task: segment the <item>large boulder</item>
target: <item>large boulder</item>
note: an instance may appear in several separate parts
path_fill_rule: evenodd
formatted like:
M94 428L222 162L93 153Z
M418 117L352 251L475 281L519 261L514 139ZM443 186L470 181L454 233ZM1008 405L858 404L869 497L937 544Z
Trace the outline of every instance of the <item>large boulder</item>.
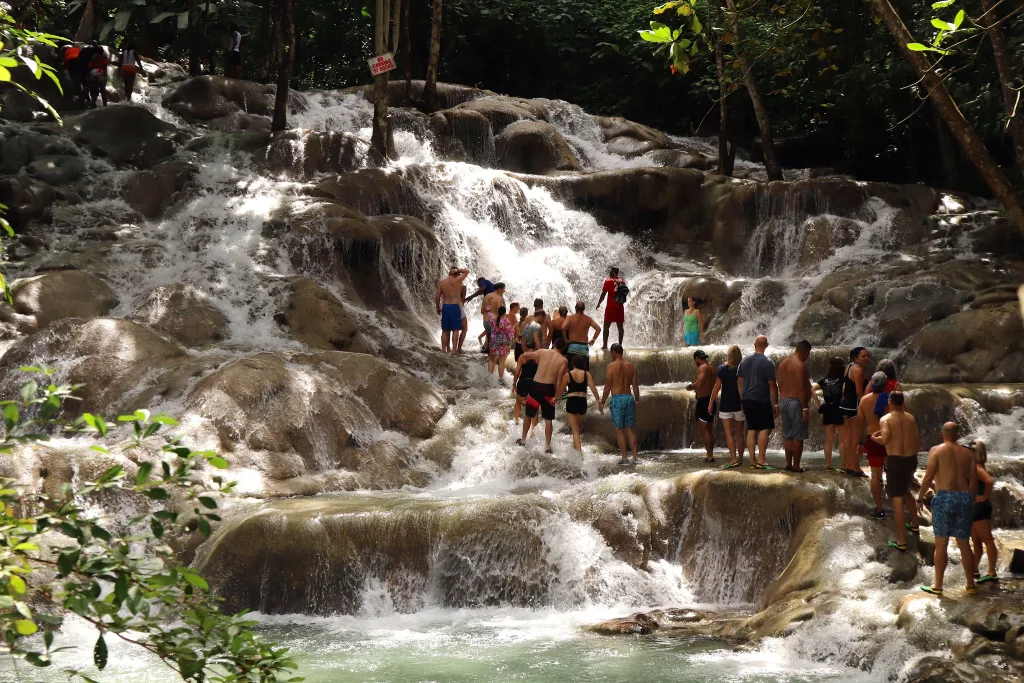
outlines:
M99 107L68 120L65 124L75 141L88 147L96 154L106 157L115 164L129 164L142 168L149 168L172 154L182 139L182 134L174 125L159 119L143 107L132 106Z
M556 171L580 171L581 166L572 149L551 123L532 121L522 121L508 125L495 139L495 147L497 163L500 168L514 172L543 175Z
M188 347L199 347L222 341L228 338L230 334L228 321L225 315L201 292L194 287L181 283L159 286L151 292L144 303L135 312L134 317Z
M368 353L373 352L373 346L360 333L357 323L338 298L314 281L307 278L299 278L291 283L291 295L284 316L285 321L292 333L306 345L319 349Z
M184 82L162 100L162 104L189 122L200 122L232 115L238 112L272 117L276 98L276 85L266 85L254 82L217 76L206 75L192 78ZM308 106L307 97L291 89L289 95L289 111L302 111Z
M448 109L468 101L487 96L495 96L494 92L457 84L437 83L436 91L439 109ZM408 82L403 79L390 79L389 84L389 107L402 107L422 104L424 84L424 80L413 80L411 84L411 103L407 95ZM355 93L361 95L368 102L374 102L374 84L346 88L341 92Z
M399 214L425 218L427 214L427 205L411 183L399 174L382 169L363 169L356 172L328 176L316 183L302 190L310 196L329 199L365 216L377 216L391 214Z
M195 167L185 162L171 161L158 164L151 169L138 171L127 178L121 188L121 196L128 205L147 218L152 219L161 216L167 207L182 196L182 192L196 172Z
M468 101L453 108L460 111L472 111L483 115L490 122L493 135L498 136L507 126L519 121L533 121L538 119L537 110L526 101L502 96L489 96Z
M630 157L670 147L670 142L667 136L662 132L620 117L599 117L593 117L601 130L605 142L611 152ZM662 161L670 160L670 156L662 156ZM668 166L677 166L677 163L662 163ZM684 167L698 167L696 166L680 166Z
M809 305L801 311L794 325L792 339L800 340L805 339L815 346L827 345L838 342L838 338L850 320L849 315L825 301L818 301Z
M65 136L44 126L22 126L0 125L0 174L15 174L34 160L44 156L57 155L79 155L79 150L75 144Z
M86 163L80 156L64 154L48 155L38 157L29 163L25 169L26 174L43 182L56 186L66 185L81 178L86 170Z
M437 112L430 117L429 125L436 142L437 151L443 158L473 163L485 166L493 166L495 162L495 140L492 132L490 120L480 112L475 110L456 108Z
M34 316L39 328L43 328L66 318L94 318L104 316L117 305L118 300L112 288L103 280L87 272L77 270L54 271L18 281L12 287L14 307L19 314Z
M288 130L273 135L268 145L254 153L254 162L271 172L301 179L310 179L321 173L344 173L355 170L364 165L368 150L366 142L349 132Z
M53 187L46 183L23 175L0 177L0 203L7 207L4 217L14 229L19 231L26 227L34 220L47 220L50 216L51 205L56 197Z

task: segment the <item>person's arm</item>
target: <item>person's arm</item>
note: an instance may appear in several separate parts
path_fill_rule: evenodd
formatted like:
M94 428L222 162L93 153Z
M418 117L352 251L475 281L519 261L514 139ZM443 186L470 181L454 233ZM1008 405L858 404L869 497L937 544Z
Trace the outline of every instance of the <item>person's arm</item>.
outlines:
M717 377L710 398L710 404L714 405L720 392L722 385L721 379Z
M517 387L523 365L522 355L518 361L517 359L514 373L511 390L513 398L517 397L516 396L516 387Z
M933 483L934 477L937 471L938 463L937 457L930 452L928 460L925 474L921 484L918 500L920 508L925 506L925 495L931 487Z
M864 377L864 372L862 368L856 364L852 370L851 368L851 377L855 369L857 373L857 377L854 380L858 404L859 405L860 400L864 395L866 388L863 381Z
M608 293L607 290L603 289L596 305L597 310L598 309L600 308Z
M800 399L802 410L802 422L808 422L810 413L810 402L811 390L809 374L805 364L801 363L801 378L800 380L801 384Z
M592 346L596 341L601 332L601 328L599 324L591 318L591 327L594 331L593 337L590 340L588 344Z
M818 383L813 383L811 386L811 397L817 406L822 406L822 401L818 398L817 393L820 390L822 390Z
M633 391L635 400L635 406L637 415L639 413L640 401L641 400L639 386L638 378L638 374L634 367L634 374L632 386Z
M442 293L440 283L439 283L436 289L435 296L435 305L437 314L441 316L441 303Z
M598 402L600 410L603 414L603 405L600 405L600 397L597 390L596 383L591 373L587 371L587 378L588 384L591 390L596 402Z
M976 465L976 472L977 480L983 483L985 487L984 492L975 498L976 502L983 502L988 501L991 493L994 487L994 481L990 474L983 468L979 465Z
M473 299L484 294L486 288L480 287L471 295L465 299L466 304Z
M570 376L568 372L563 371L560 376L556 384L556 389L555 396L558 397L563 396L566 392Z
M969 490L972 496L976 495L978 487L978 471L979 469L977 455L971 450L972 457L969 472Z
M891 434L890 425L889 420L883 418L880 422L880 430L877 432L871 435L872 440L879 444L884 445L888 444Z
M779 394L777 381L773 379L774 380L769 380L769 386L774 415L778 417L780 412L779 403Z
M607 400L614 380L615 371L609 366L606 371L605 383L603 389L601 401L601 405L603 406Z
M737 387L738 393L742 401L743 391L743 381L742 377L738 376L737 377Z

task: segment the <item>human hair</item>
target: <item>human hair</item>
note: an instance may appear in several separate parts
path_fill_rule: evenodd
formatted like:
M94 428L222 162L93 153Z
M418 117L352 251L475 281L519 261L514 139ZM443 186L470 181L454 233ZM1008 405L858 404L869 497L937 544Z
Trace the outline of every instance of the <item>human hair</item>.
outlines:
M505 289L506 285L502 282L494 283L494 287L495 291Z
M585 303L582 301L578 301L575 306L575 310L578 312L583 312L585 309ZM566 310L567 312L567 307Z
M568 307L563 305L559 307L558 311L560 315L560 316L564 317L568 315Z
M742 351L738 345L731 345L727 351L727 363L731 368L736 369L742 360Z
M843 377L846 367L845 361L840 356L835 356L830 359L829 366L826 377L832 380L837 380Z
M623 353L623 348L620 343L615 343L610 347L611 353L617 354L621 356Z
M477 283L479 286L483 286L483 284L486 280L486 278L481 276L477 279Z
M524 307L520 307L520 312L519 310L520 318L524 319L529 316L529 308L522 306Z
M889 380L897 381L896 367L893 361L889 359L882 359L877 366L877 371L883 372Z
M979 465L985 466L987 462L987 447L984 441L978 440L974 440L971 445L971 449L975 451Z
M800 340L796 345L795 350L801 352L810 353L812 349L812 346L810 342L806 340Z
M520 304L517 302L511 302L509 306L509 310L513 312L515 312L520 308Z
M689 296L687 300L692 300L694 303L694 308L698 307L704 303L704 300L698 297L693 296Z
M497 314L499 318L505 316L507 312L507 310L505 306L499 306Z
M620 271L618 267L611 267L610 272L610 277L614 277L618 276Z
M534 315L535 319L540 318L538 319L542 319L546 318L546 312L542 310L537 310Z
M565 340L561 337L557 337L552 344L555 349L560 351L565 348Z
M523 344L524 348L529 349L535 349L536 347L535 343L534 343L533 339L526 339L524 336Z
M586 365L587 359L582 356L576 356L573 360L572 364L574 369L585 369Z
M905 402L905 397L903 392L895 391L890 393L889 398L889 402L893 405L897 407L903 407Z
M853 348L850 352L850 360L855 361L858 356L859 356L861 352L866 350L865 347L858 346Z
M544 303L542 299L538 298L534 300L534 308L537 310L543 309Z

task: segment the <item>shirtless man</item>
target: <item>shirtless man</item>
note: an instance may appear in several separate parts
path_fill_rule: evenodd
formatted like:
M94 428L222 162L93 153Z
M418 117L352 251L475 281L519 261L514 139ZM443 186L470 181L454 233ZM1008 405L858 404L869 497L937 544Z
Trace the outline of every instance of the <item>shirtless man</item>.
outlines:
M437 313L441 318L442 333L441 340L442 352L447 353L451 352L451 336L453 332L458 333L462 326L461 307L463 288L462 284L470 271L453 267L449 270L449 276L438 283L435 295L435 304Z
M920 445L919 429L915 418L905 410L905 398L902 392L895 391L890 394L889 401L890 412L881 418L879 431L872 434L872 439L885 447L887 454L885 466L886 478L886 492L893 505L894 521L896 529L897 541L890 541L888 545L904 553L907 549L906 536L907 527L913 533L920 533L916 502L910 489L918 466L917 455ZM906 525L904 514L904 503L910 514L910 524Z
M563 374L567 372L567 362L562 353L563 343L558 342L554 349L540 349L523 354L520 358L520 363L527 363L533 359L538 365L527 399L526 406L527 419L523 423L522 437L516 441L518 445L524 446L531 424L539 413L545 421L545 453L552 453L551 442L553 428L552 421L555 416L556 387Z
M568 316L565 321L563 328L567 344L567 353L571 364L573 356L580 356L584 358L585 365L584 369L589 371L589 355L590 347L595 343L598 336L601 332L601 328L598 323L584 313L585 305L583 301L577 301L575 309L575 314ZM595 334L588 340L588 330L593 330Z
M948 422L942 428L943 443L930 449L926 472L920 488L919 505L924 505L924 497L934 482L936 493L932 500L932 517L935 540L935 580L932 586L921 586L922 591L941 596L943 592L943 580L948 561L948 541L950 536L954 537L960 550L967 583L967 595L976 594L974 574L974 559L970 542L972 527L974 496L977 489L977 459L974 450L958 445L959 429L956 423Z
M872 519L885 520L885 514L882 508L883 496L882 478L887 456L886 447L874 440L871 436L880 430L880 417L887 412L888 395L884 395L888 379L883 372L877 372L871 377L869 390L861 398L859 402L858 418L861 424L866 425L868 435L862 445L871 471L871 492L875 505L875 511L869 515Z
M711 394L715 385L715 375L709 363L707 354L702 350L697 350L692 354L697 368L697 373L694 382L686 386L687 391L694 391L696 399L696 418L706 452L705 462L710 463L714 462L714 436L713 431L715 407L711 402Z
M640 401L640 394L637 374L634 365L623 358L623 348L619 343L611 346L612 361L606 369L606 379L600 406L602 411L610 393L611 395L611 418L616 431L616 437L620 452L620 460L617 464L623 466L631 464L627 458L627 442L633 454L632 464L638 464L638 440L634 429Z
M806 364L811 352L812 346L808 341L802 340L796 344L794 353L781 362L777 371L778 388L780 396L779 407L783 429L784 445L786 457L786 471L798 473L802 473L806 471L801 465L803 445L808 436L809 408L811 393L810 377Z

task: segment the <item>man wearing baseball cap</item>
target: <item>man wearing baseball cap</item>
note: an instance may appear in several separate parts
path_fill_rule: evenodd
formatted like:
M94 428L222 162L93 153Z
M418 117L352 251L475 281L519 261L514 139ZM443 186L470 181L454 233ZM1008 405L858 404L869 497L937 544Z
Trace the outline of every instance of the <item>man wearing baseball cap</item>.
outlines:
M876 510L869 516L874 519L883 520L887 517L882 507L883 501L883 475L887 454L885 446L873 440L870 436L880 430L880 419L888 410L888 392L886 392L888 378L884 372L877 372L871 376L868 390L860 400L858 417L865 421L867 437L864 441L864 450L871 472L871 491Z
M708 361L708 355L702 350L698 350L693 353L694 362L697 368L696 378L693 383L687 385L686 389L694 392L696 399L696 418L706 452L705 462L710 463L714 462L714 438L713 429L715 409L715 405L711 403L711 395L715 382L715 375Z

